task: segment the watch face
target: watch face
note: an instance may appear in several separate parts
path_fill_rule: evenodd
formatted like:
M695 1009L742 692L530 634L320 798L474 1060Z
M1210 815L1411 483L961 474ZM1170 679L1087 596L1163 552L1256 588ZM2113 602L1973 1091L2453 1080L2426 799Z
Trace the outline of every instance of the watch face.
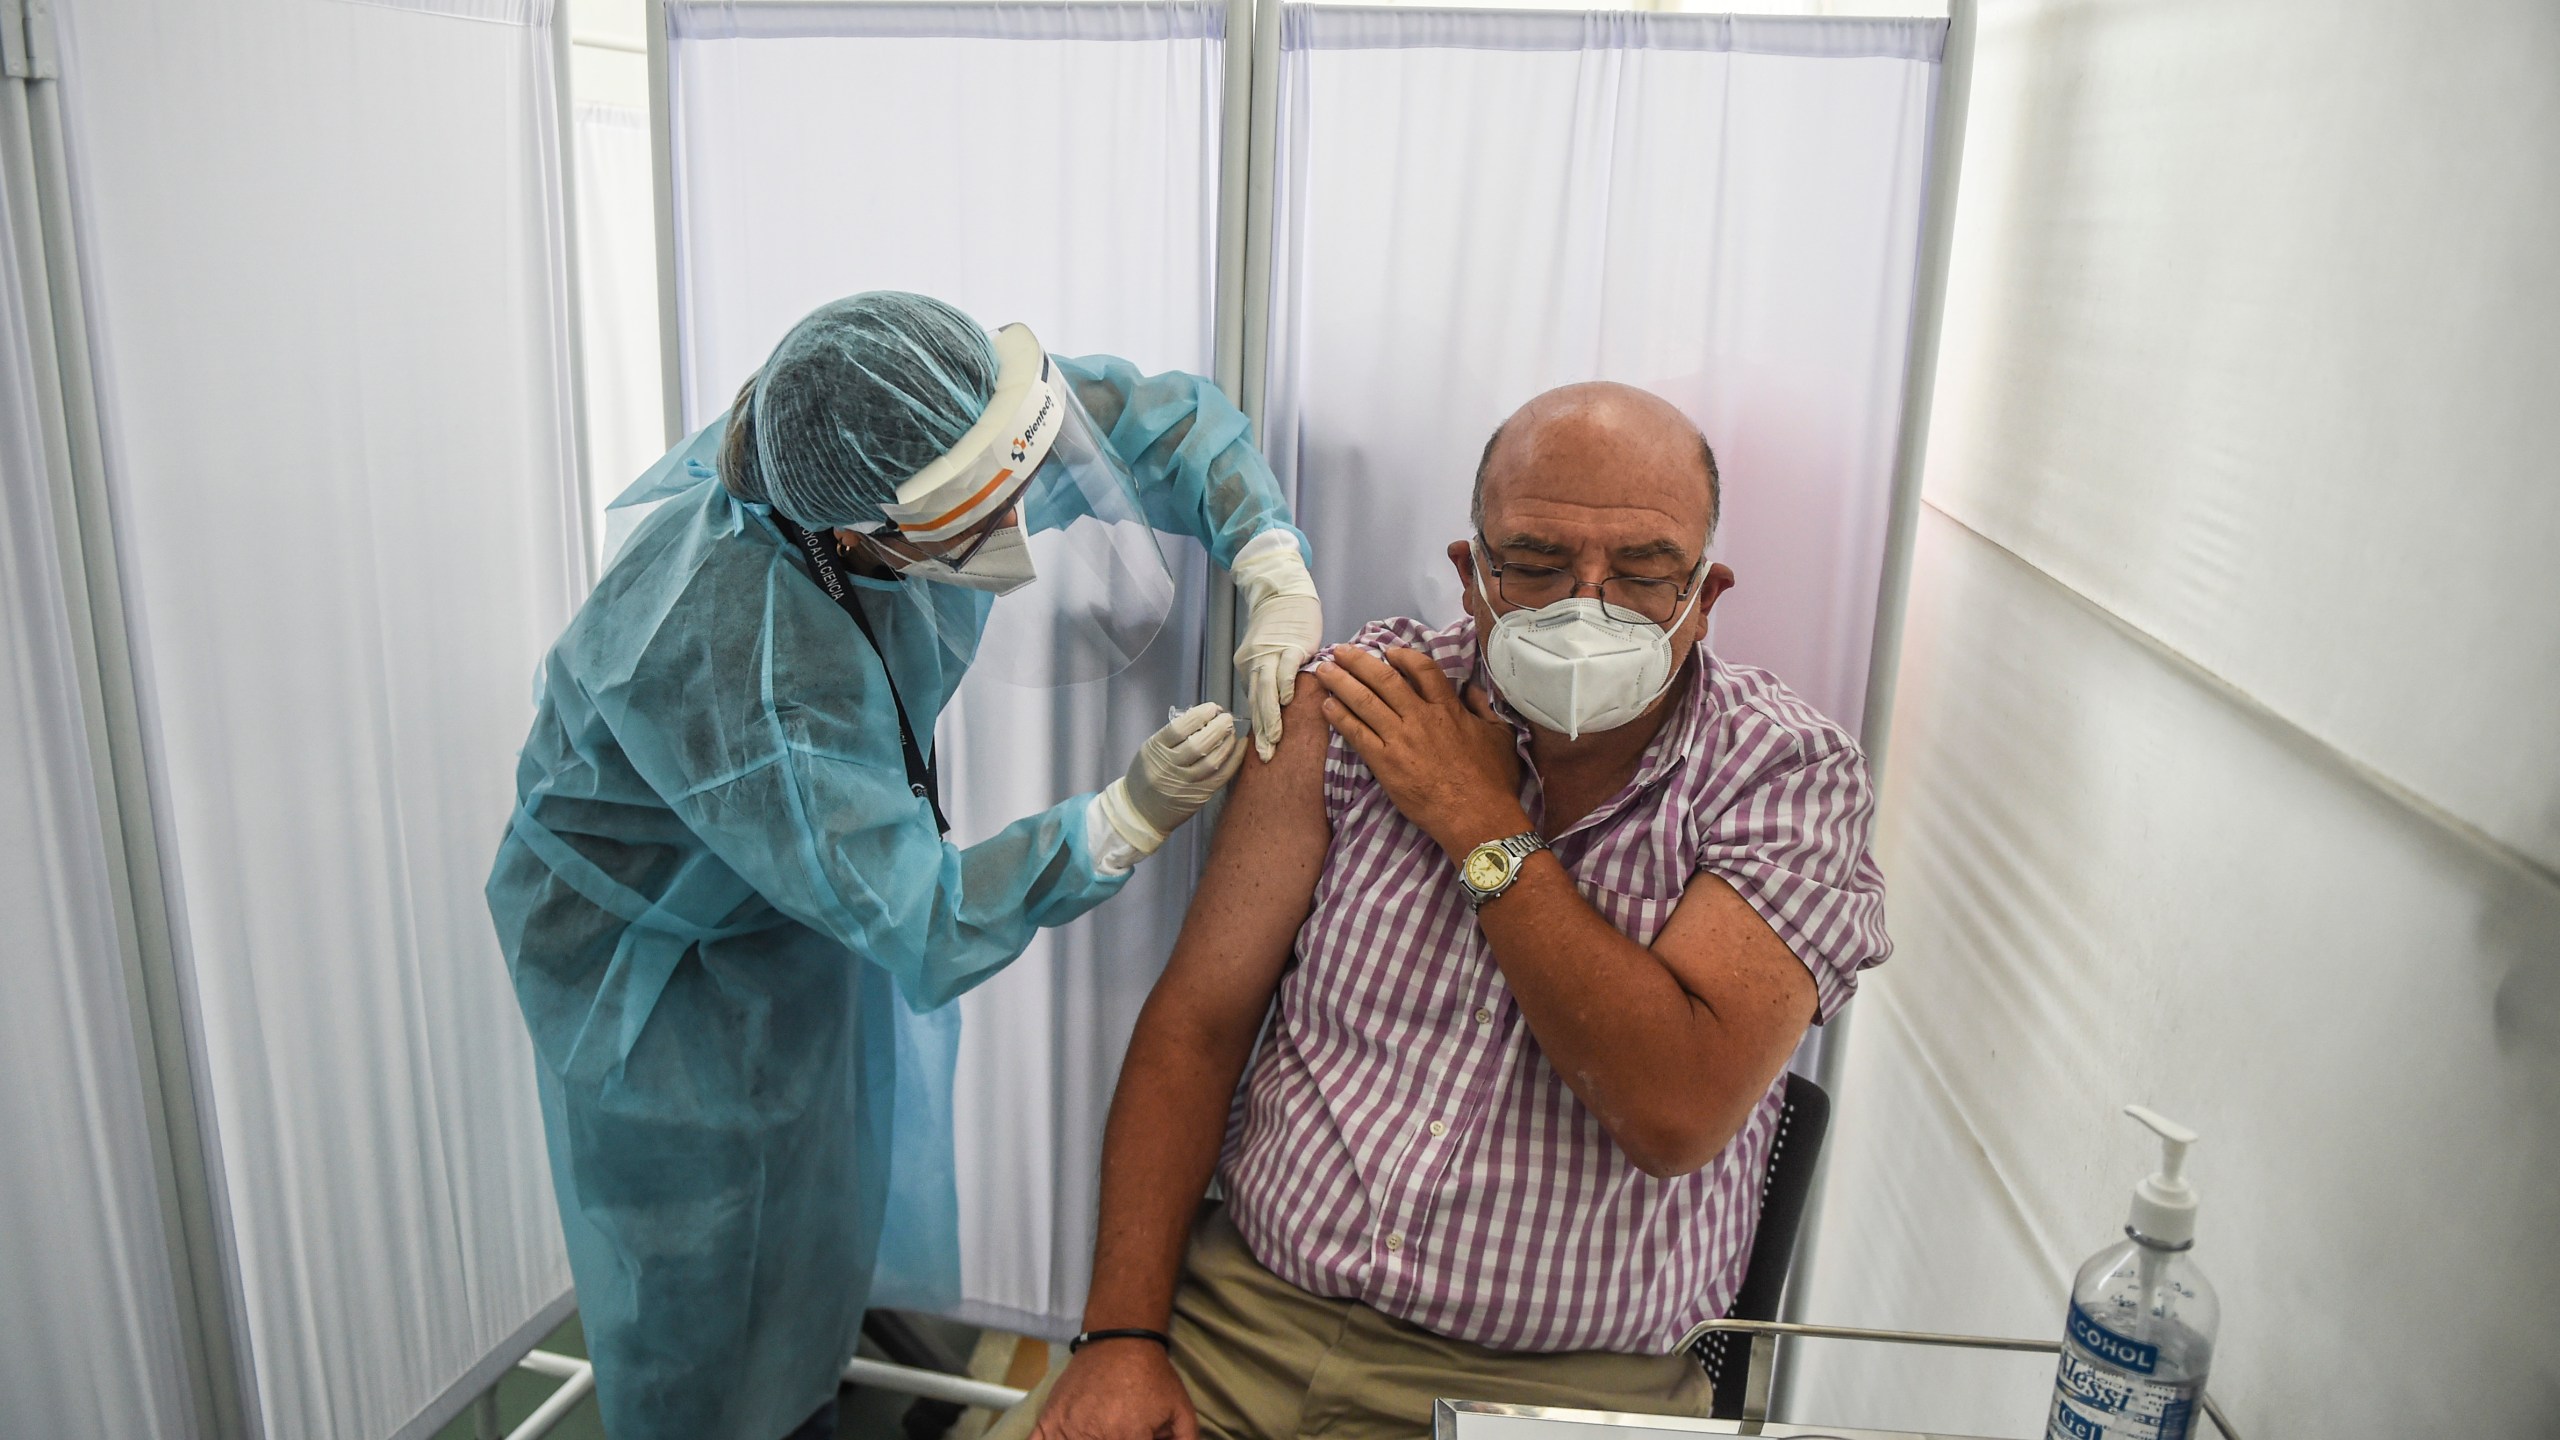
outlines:
M1489 891L1502 886L1511 873L1511 861L1508 853L1492 847L1484 847L1471 852L1467 858L1463 874L1468 884L1479 891Z

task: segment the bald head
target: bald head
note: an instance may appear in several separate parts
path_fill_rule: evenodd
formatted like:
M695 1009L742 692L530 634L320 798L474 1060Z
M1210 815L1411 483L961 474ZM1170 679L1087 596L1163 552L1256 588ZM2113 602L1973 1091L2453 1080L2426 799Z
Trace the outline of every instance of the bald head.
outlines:
M1711 538L1720 514L1720 476L1712 449L1698 428L1675 406L1648 391L1615 382L1597 381L1563 386L1534 397L1503 422L1488 439L1475 474L1471 519L1480 533L1486 529L1489 509L1499 509L1509 490L1523 485L1542 498L1601 505L1670 501L1674 492L1686 491L1702 516L1699 545ZM1673 504L1667 513L1682 513L1692 507Z

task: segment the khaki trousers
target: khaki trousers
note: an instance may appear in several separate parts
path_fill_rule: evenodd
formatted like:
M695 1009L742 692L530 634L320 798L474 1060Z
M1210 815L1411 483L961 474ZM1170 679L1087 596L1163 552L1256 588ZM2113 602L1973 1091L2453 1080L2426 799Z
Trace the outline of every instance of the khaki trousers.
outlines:
M1700 1366L1690 1355L1625 1355L1601 1352L1535 1353L1497 1351L1435 1334L1352 1301L1312 1296L1274 1275L1257 1263L1220 1207L1212 1204L1196 1222L1175 1302L1172 1360L1197 1409L1203 1440L1293 1440L1297 1437L1333 1437L1337 1440L1406 1440L1430 1434L1433 1400L1444 1398L1700 1416L1708 1414L1713 1392ZM1054 1374L991 1429L986 1440L1025 1440L1045 1401Z

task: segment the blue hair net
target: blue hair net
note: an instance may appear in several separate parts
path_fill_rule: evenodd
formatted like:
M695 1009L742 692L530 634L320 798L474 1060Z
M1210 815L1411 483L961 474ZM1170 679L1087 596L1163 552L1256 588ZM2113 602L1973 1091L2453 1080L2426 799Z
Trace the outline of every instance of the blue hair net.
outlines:
M753 442L726 481L741 498L769 505L807 527L878 524L898 485L953 447L978 420L992 398L999 369L988 332L969 316L942 301L911 293L876 290L822 305L794 325L763 366L744 414Z

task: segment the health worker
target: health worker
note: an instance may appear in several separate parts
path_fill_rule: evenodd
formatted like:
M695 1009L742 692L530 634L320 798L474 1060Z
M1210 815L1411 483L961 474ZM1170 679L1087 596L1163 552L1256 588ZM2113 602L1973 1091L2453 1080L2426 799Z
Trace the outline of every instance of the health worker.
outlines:
M1251 612L1237 654L1259 743L1274 740L1295 673L1322 638L1305 546L1242 417L1210 383L1179 373L1144 377L1120 359L1052 357L1020 324L993 333L933 298L880 291L829 303L794 325L727 413L659 462L616 505L655 502L547 657L512 816L487 892L535 1047L553 1178L607 1431L618 1440L777 1440L807 1424L828 1435L840 1366L853 1352L876 1267L957 1275L956 1238L904 1244L892 1194L950 1199L953 999L1020 955L1039 927L1065 924L1105 899L1234 773L1245 739L1225 710L1198 705L1146 739L1123 777L960 848L944 838L934 724L967 671L1033 689L1101 679L1127 666L1165 631L1175 595L1157 532L1194 537L1235 574Z

